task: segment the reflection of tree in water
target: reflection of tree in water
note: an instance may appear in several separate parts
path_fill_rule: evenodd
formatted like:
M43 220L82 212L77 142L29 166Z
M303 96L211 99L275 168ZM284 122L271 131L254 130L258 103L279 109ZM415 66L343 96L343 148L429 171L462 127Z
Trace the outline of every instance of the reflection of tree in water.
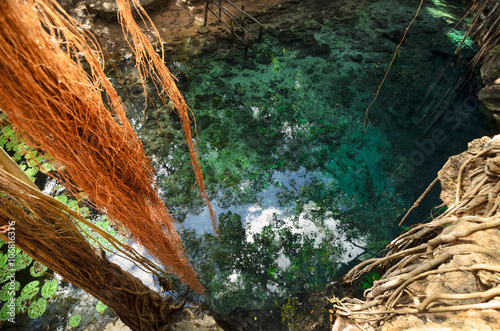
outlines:
M206 232L200 239L193 229L183 229L181 236L187 251L208 293L208 302L223 315L238 307L247 308L260 308L293 294L309 289L320 288L332 281L336 270L336 261L341 252L340 245L335 245L336 235L325 227L320 229L323 238L319 240L311 236L299 233L295 227L274 215L270 223L259 233L255 233L251 239L247 238L247 232L243 229L240 215L229 212L219 215L219 239Z

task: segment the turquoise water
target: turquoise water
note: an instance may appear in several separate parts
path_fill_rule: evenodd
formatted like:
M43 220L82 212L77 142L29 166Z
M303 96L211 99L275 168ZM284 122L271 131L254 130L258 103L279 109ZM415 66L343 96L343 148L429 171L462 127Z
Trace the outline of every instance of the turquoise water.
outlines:
M158 185L169 208L180 224L181 236L191 261L207 291L207 297L196 296L174 280L177 292L167 294L205 303L241 330L295 329L319 323L318 329L329 329L329 313L324 299L339 289L336 284L348 264L375 255L403 229L396 225L449 157L464 150L468 142L484 133L484 121L478 109L476 76L465 67L475 49L467 49L458 56L453 56L458 38L446 36L466 10L460 1L435 1L426 3L410 29L376 101L369 111L369 123L365 119L365 112L385 74L397 45L417 9L418 1L322 1L304 0L283 10L269 10L256 16L267 27L262 42L257 42L255 32L246 59L242 44L230 42L221 32L215 39L216 26L210 26L211 34L186 39L182 50L172 56L168 65L179 80L178 84L196 119L198 149L210 198L219 216L219 238L214 235L206 208L198 196L178 116L153 97L144 113L141 86L132 62L125 61L110 72L126 103L131 119L158 172ZM95 300L65 284L59 294L60 298L40 320L22 320L29 329L65 327L70 314L80 313L88 324L95 316ZM433 206L439 204L437 188L404 225L426 220ZM144 273L110 257L150 286L159 289Z
M338 289L335 284L349 263L375 255L403 229L396 224L431 181L449 156L463 151L469 141L483 134L486 125L478 109L476 76L465 67L475 50L469 49L453 57L457 40L446 35L465 11L463 3L456 1L436 1L426 3L410 29L376 101L369 111L369 123L365 119L365 112L385 74L397 45L416 11L418 1L322 1L304 0L283 10L269 10L256 16L267 27L262 42L257 42L255 32L246 58L241 44L231 42L221 34L215 39L216 26L210 26L211 34L186 39L182 50L172 56L168 65L179 80L178 84L196 119L197 145L210 198L219 216L219 238L214 235L206 208L198 196L178 116L153 97L144 113L141 87L132 63L125 61L109 71L127 104L131 120L158 172L158 185L169 208L180 224L181 236L191 261L207 291L207 297L199 297L176 283L177 292L169 294L205 303L242 330L292 329L316 323L328 330L329 316L325 298ZM78 312L92 319L95 302L69 286L60 295L80 296L80 308L76 309L75 299L62 311L54 305L42 321L27 322L33 330L49 324L56 329L57 317L65 323L70 314ZM433 206L439 204L438 191L434 189L405 225L426 220ZM153 287L153 282L128 264L127 269Z
M191 260L208 292L205 302L226 317L234 310L271 309L283 313L284 300L294 294L323 288L336 279L340 267L356 258L365 258L376 253L402 230L396 224L435 176L448 157L465 149L467 142L481 135L484 125L477 107L475 76L464 66L475 50L469 49L454 57L456 41L446 35L465 11L463 3L427 2L410 29L376 101L370 109L368 123L365 119L365 112L385 74L397 45L417 9L416 1L362 1L340 2L304 1L283 11L271 11L259 16L267 31L261 42L253 41L245 59L242 45L224 39L212 40L202 36L186 40L184 53L171 59L170 67L196 119L199 151L208 191L220 219L220 241L214 236L206 209L197 195L183 136L177 116L167 108L146 109L144 122L139 101L129 107L137 109L137 131L159 170L158 182L169 207L182 225L182 237ZM429 208L438 203L435 190L408 222L424 221L429 214Z

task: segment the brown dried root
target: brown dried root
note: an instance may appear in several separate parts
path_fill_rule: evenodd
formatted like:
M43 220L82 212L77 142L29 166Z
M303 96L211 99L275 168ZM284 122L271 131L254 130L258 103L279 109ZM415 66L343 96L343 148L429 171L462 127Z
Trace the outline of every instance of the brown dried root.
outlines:
M392 241L387 247L385 256L364 261L352 269L344 278L344 282L352 283L363 274L377 267L386 270L379 281L374 281L373 287L365 292L366 301L343 298L331 300L337 315L350 319L357 325L368 327L397 315L444 312L474 309L500 309L500 301L494 299L500 296L500 255L495 245L500 239L495 230L500 228L500 214L496 214L500 203L500 147L495 140L487 141L483 139L471 144L471 150L456 157L451 158L440 173L440 182L447 181L443 189L454 193L453 197L447 196L448 210L427 224L419 224ZM447 281L458 277L463 284L472 281L478 289L467 292L459 284L451 288ZM478 235L488 230L488 240L478 243ZM462 261L473 261L471 265L462 264ZM446 286L437 287L440 283Z

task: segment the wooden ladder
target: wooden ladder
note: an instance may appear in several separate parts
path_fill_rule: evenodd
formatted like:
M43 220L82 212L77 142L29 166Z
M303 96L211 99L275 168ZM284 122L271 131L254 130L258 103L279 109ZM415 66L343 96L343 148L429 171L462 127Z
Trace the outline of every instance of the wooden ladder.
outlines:
M247 56L249 44L249 38L250 32L245 27L245 19L249 19L259 25L259 43L262 37L263 31L263 25L256 19L244 11L244 7L242 4L241 8L235 5L232 1L228 0L206 0L204 22L204 26L206 27L208 19L208 12L212 13L219 21L223 23L229 28L231 35L231 40L235 37L244 43L245 47L245 57ZM223 7L223 3L230 6L235 8L239 13L241 15L236 15L232 13L228 10ZM235 33L235 28L240 28L243 33L244 38ZM211 4L215 5L218 9L218 13L210 8ZM223 20L224 15L228 17L230 21L230 24Z

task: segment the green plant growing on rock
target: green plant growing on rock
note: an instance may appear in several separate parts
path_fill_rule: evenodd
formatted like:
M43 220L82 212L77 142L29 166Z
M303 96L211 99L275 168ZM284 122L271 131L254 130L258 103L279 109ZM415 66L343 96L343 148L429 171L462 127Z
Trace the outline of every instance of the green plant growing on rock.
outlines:
M457 47L461 44L463 39L463 41L462 48L467 50L467 49L471 50L474 48L473 44L473 40L469 37L467 37L464 41L465 34L466 33L462 31L452 30L447 35L452 43Z
M296 320L300 318L300 317L296 312L297 307L298 303L296 298L288 298L287 302L282 305L281 319L281 323L289 330L294 330L294 325Z
M364 276L364 280L361 283L361 287L363 291L364 291L372 287L373 286L373 282L377 280L380 280L381 276L379 272L377 271L373 271L368 274Z
M272 68L275 73L278 73L280 69L280 62L278 58L273 54L271 57L271 61L273 66Z

